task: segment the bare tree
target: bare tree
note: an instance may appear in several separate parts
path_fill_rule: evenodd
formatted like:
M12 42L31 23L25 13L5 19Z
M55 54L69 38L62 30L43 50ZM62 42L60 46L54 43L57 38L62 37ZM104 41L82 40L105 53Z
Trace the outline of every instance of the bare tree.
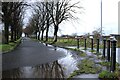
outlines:
M37 23L38 26L38 40L40 40L40 33L41 35L41 40L43 40L44 30L45 32L46 26L45 25L47 12L45 7L44 4L46 3L42 2L37 2L36 4L35 2L35 5L33 5L34 14L33 12L34 16L38 16L36 17L36 21L38 24Z
M19 38L21 34L21 31L23 30L19 30L22 29L21 27L20 27L22 22L21 17L22 19L22 13L21 13L23 9L23 2L2 2L2 12L3 12L2 16L2 20L4 24L4 30L5 34L4 32L5 39L5 43L8 44L9 42L9 29L11 25L11 40L13 41L16 40L16 36ZM15 37L14 40L13 39L13 34L15 34L14 37ZM20 31L20 35L18 36L17 36L19 33ZM18 26L19 28L18 30Z
M45 29L46 31L46 42L48 39L48 33L50 25L53 24L54 28L54 41L52 42L56 42L57 40L57 35L59 28L59 26L63 21L71 19L74 19L73 13L76 13L76 8L79 9L83 8L81 7L79 7L78 4L79 2L73 4L72 5L71 0L61 0L53 1L54 0L47 2L48 1L43 2L39 2L35 3L34 7L33 5L34 10L33 8L34 12L34 16L37 16L36 19L33 20L36 20L38 27L38 34L39 32L38 37L39 40L40 36L41 33L41 40L43 40L43 36Z
M83 7L78 7L77 5L79 2L73 4L69 3L72 1L70 0L56 0L58 1L49 2L49 4L50 8L48 9L47 7L47 11L48 10L53 22L54 26L54 41L52 42L56 42L57 40L57 33L59 28L59 24L60 24L65 20L67 20L71 18L72 19L75 17L71 14L74 13L76 13L75 8L77 8L81 9Z
M47 15L46 16L46 40L44 41L48 41L48 34L50 25L53 23L52 20L51 16L50 15L48 10L46 9L50 9L49 3L47 2L45 2L46 10Z

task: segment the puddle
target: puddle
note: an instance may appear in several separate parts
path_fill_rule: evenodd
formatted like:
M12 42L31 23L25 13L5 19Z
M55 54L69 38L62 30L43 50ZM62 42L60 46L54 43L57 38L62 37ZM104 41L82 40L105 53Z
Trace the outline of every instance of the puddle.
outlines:
M58 51L63 51L65 53L66 57L60 59L53 62L40 65L32 66L27 66L13 69L7 70L2 71L2 77L5 78L65 78L69 77L70 74L75 70L77 70L77 66L76 66L78 61L78 57L77 56L74 52L61 48L54 47L50 45L46 45L49 46L51 50L55 50L56 49Z
M117 61L120 65L120 48L116 48L116 63ZM89 55L93 55L88 51L91 50L91 48L87 48L86 53ZM77 46L67 46L65 47L72 48L77 48ZM85 52L83 49L84 49L84 47L80 47L79 49ZM103 51L103 49L100 49L101 54ZM107 48L106 50L106 57L107 55Z
M75 77L75 78L82 78L84 79L87 78L87 79L92 78L91 80L94 80L95 79L95 80L100 80L98 79L98 74L82 74ZM93 79L93 78L95 78Z
M73 71L78 69L77 67L77 63L81 60L85 58L79 58L77 54L74 51L68 50L61 48L55 47L51 45L49 45L43 44L47 46L48 46L49 50L55 50L64 52L66 56L65 57L55 61L48 63L40 65L39 64L35 66L27 66L13 69L2 71L2 77L5 78L68 78L69 76ZM90 77L91 79L90 75L91 76L93 77L91 78L97 78L98 76L98 74L93 74L95 75L91 74L87 75L86 74L82 74L82 75L75 76L75 78L84 78L88 77L88 78ZM93 58L96 63L99 62L100 62L100 61L96 59L96 56L93 56L93 54L89 52L89 50L86 51L86 52L88 56L92 56L94 57L91 57L92 60ZM120 53L120 49L116 50ZM120 57L120 54L118 54L116 55ZM75 47L70 47L73 48ZM118 61L120 61L119 59Z

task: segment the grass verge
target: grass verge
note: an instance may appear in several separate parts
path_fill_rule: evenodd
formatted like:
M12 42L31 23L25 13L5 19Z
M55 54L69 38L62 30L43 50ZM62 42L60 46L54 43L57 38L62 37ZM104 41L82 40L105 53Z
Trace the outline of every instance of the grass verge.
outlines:
M95 65L94 61L87 59L85 59L81 61L82 62L78 64L78 69L80 70L76 70L68 77L71 78L75 76L78 75L85 73L83 74L95 74L99 72L99 70L100 72L102 68L100 66L96 66L96 63Z
M14 42L10 42L9 44L0 44L0 52L5 53L9 52L13 50L20 44L21 40L21 38L19 39L18 40Z

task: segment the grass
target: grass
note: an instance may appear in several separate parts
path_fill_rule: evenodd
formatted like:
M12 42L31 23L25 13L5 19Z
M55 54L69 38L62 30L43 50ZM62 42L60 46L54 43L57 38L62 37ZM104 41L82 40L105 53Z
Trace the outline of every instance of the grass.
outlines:
M74 72L70 74L69 78L71 78L77 75L85 73L86 74L95 74L99 72L100 70L101 72L101 67L97 66L96 65L94 62L94 61L87 59L85 59L81 61L82 62L78 64L78 69L80 70L75 70Z
M114 72L110 72L105 70L103 71L99 74L99 78L105 79L108 80L111 78L115 80L118 80L119 75L120 77L120 72L116 71Z
M96 53L96 50L88 50L91 51L89 52Z
M13 42L9 42L9 44L0 44L0 52L4 53L8 52L12 50L16 47L17 47L17 46L21 41L21 39L16 40L18 41Z
M103 69L99 66L95 66L97 65L94 61L87 59L85 59L81 61L82 62L78 64L78 70L76 70L72 73L70 74L69 78L71 78L75 76L83 73L87 74L91 73L92 74L101 73L98 75L102 76L100 75L104 75L104 71L103 74L101 70ZM82 51L79 50L81 49L74 48L76 49L68 48L64 47L67 46L77 46L77 40L75 39L68 39L70 40L66 39L58 39L58 41L54 44L52 45L57 46L58 46L66 49L80 52L78 55L81 57L83 57L87 56L85 52L84 54ZM102 62L98 64L102 65L100 66L109 66L110 64L111 63ZM84 47L84 39L81 39L79 43L80 47ZM91 48L90 38L89 41L87 38L87 47ZM118 67L115 74L120 76L118 73L120 73L120 72L117 71L120 71L120 67L119 69ZM95 53L96 55L100 55L102 53L97 53L96 52L95 50L91 51L89 51ZM52 43L52 39L49 39L48 42L45 43L51 44ZM99 44L99 48L103 48L103 47L102 43L100 46ZM97 48L97 46L98 45L94 44L94 48ZM101 56L100 59L98 56L99 59L104 60ZM111 75L111 72L109 76L113 76L114 74ZM120 44L117 44L117 46L120 45Z
M79 56L82 57L86 57L88 55L85 53L80 53Z
M103 66L110 66L110 62L99 62L98 64L102 65Z
M68 80L71 78L72 78L77 75L80 75L80 71L78 70L76 70L72 72L69 77Z
M99 73L99 78L105 79L108 80L111 78L115 80L118 80L118 77L120 77L120 64L116 63L116 70L113 72L112 72L105 70L100 72L102 73ZM97 63L103 66L110 67L110 64L112 63L108 62L99 62L101 63Z
M73 38L68 38L70 39L64 38L58 38L57 42L52 45L63 47L66 46L77 46L77 39ZM84 47L85 41L84 43L85 40L83 38L79 40L79 43L80 47ZM87 39L86 43L86 47L89 48L91 48L91 39ZM49 38L47 42L44 42L49 44L53 43L53 39L51 38ZM95 42L93 46L95 48L97 48L97 44ZM103 45L101 44L100 43L99 48L103 48ZM40 42L43 42L45 41L45 39L44 37L43 41ZM34 38L33 40L35 40Z
M57 42L53 45L60 46L77 46L77 39L73 38L68 38L70 39L64 38L58 38ZM87 48L91 48L91 39L87 39L86 43L87 41L86 46ZM80 47L84 47L84 43L85 45L84 41L85 41L83 38L79 40L79 43ZM53 42L53 38L49 38L47 42L45 43L51 44ZM96 40L94 40L94 44L93 47L96 48L97 48ZM100 44L99 47L101 50L103 48L103 44ZM120 42L117 42L117 47L120 48ZM44 38L42 42L46 41L45 40L45 38Z
M117 47L120 48L120 41L118 42L117 43Z

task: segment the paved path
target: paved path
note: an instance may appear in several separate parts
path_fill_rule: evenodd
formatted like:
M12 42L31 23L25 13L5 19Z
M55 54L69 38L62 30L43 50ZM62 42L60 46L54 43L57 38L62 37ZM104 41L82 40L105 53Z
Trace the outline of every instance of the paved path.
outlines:
M49 49L49 47L48 47L43 44L32 40L28 38L24 37L22 40L22 43L18 46L20 47L17 47L14 51L7 53L3 54L2 57L2 69L4 70L16 68L21 67L30 66L34 66L40 64L49 63L47 62L52 62L59 59L66 56L65 55L63 52L62 52Z

